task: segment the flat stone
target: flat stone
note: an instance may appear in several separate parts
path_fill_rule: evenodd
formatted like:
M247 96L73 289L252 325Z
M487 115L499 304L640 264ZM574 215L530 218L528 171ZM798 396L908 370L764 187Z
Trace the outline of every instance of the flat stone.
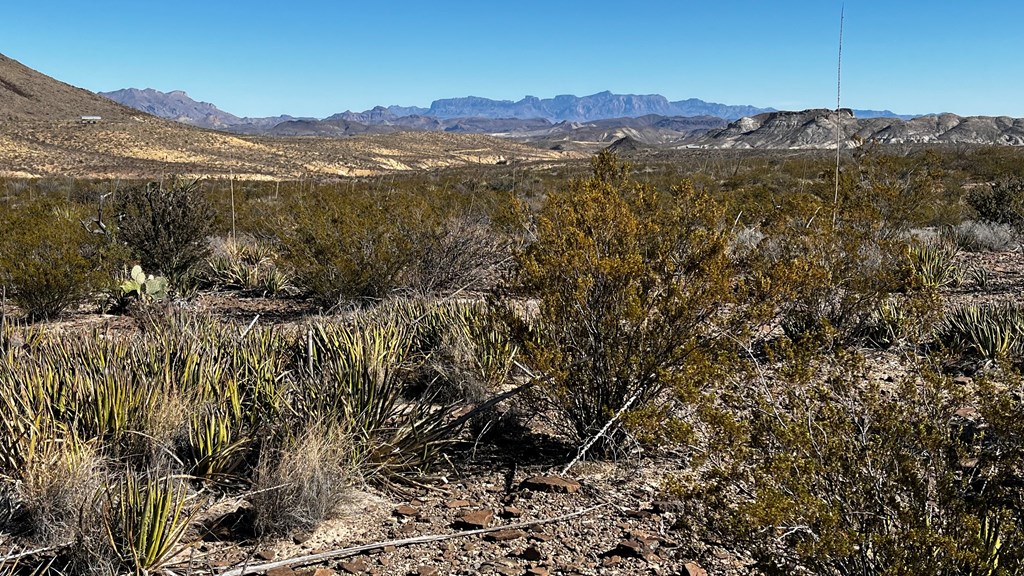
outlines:
M339 566L342 570L350 574L360 574L367 571L368 567L365 561L361 560L352 560L354 561L341 562Z
M420 576L438 576L439 572L438 568L431 566L419 566L414 573Z
M523 559L531 562L535 562L539 561L543 559L543 555L541 551L537 548L533 546L528 546L518 555Z
M295 572L292 568L285 566L271 569L266 572L266 576L296 576Z
M684 566L686 576L708 576L708 572L698 564L694 562L687 562Z
M457 518L456 522L459 526L469 528L483 528L488 526L494 518L493 510L487 509L466 512L462 514Z
M523 511L515 506L504 506L500 514L504 518L518 518L523 515Z
M398 516L407 517L415 516L420 513L420 509L416 507L408 505L400 505L395 509L394 514Z
M575 493L580 489L581 485L574 480L555 476L545 476L541 475L525 479L521 485L524 488L535 491L565 493Z
M448 509L454 509L468 507L473 505L471 501L463 499L458 499L449 501L445 504Z
M526 572L527 576L549 576L550 573L548 569L543 567L531 567Z
M276 552L272 550L261 549L256 552L255 555L258 558L265 561L273 561L276 557Z
M613 556L643 558L647 556L650 552L649 548L645 542L637 539L621 540L614 549L605 554L608 556Z
M527 536L524 531L517 529L506 529L490 533L485 535L485 539L496 542L504 542L518 539Z
M313 576L336 576L336 572L328 568L320 567L313 572Z

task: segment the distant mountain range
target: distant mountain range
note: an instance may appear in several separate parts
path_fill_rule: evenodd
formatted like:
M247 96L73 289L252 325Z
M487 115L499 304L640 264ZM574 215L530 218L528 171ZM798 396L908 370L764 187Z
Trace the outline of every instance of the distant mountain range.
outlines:
M363 112L345 111L320 120L313 118L297 118L286 115L262 118L244 118L221 110L212 104L193 100L183 91L162 92L155 90L129 88L100 94L117 102L157 116L200 127L246 133L268 133L282 135L316 135L343 136L404 130L439 130L489 133L519 131L541 128L537 123L545 121L553 125L562 122L586 123L619 118L635 118L653 115L664 117L715 117L726 121L776 111L772 108L714 103L694 98L671 102L662 95L613 94L607 91L587 96L562 95L544 99L528 96L518 101L496 100L474 96L436 100L428 108L412 106L378 106ZM889 111L859 110L857 117L900 117ZM503 126L483 120L503 120Z
M155 116L199 127L240 132L259 132L269 129L282 122L298 119L285 115L275 117L257 118L240 117L221 110L211 103L195 101L186 92L179 90L164 93L153 89L142 89L129 88L108 92L100 92L99 95L124 105Z
M1024 119L979 116L963 117L953 114L945 114L922 116L907 120L896 118L857 118L852 110L844 109L837 115L835 110L812 109L798 112L773 112L740 119L721 129L710 131L687 142L686 145L719 148L808 149L823 148L835 148L837 122L840 129L840 147L851 148L866 142L875 142L883 144L990 144L1024 146Z

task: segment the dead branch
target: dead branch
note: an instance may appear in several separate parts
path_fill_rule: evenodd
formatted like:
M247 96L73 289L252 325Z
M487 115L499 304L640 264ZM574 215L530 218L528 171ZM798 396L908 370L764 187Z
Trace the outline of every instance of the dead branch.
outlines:
M607 505L605 502L591 507L568 514L555 517L460 532L451 534L429 535L396 540L384 541L293 558L257 565L232 569L221 573L220 576L245 576L251 574L261 573L275 568L284 567L302 566L354 555L359 553L383 548L387 546L402 546L434 542L512 529L516 529L562 521L587 514Z

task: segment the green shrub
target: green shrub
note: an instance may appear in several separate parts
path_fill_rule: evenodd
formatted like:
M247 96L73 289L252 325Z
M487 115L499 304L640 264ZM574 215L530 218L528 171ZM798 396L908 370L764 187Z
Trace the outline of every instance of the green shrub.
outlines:
M61 312L83 303L110 280L104 270L105 240L103 236L88 233L79 221L79 211L72 207L61 207L44 200L13 207L0 207L0 228L4 231L0 238L0 283L6 290L7 296L33 319L57 317Z
M114 209L119 218L117 238L127 246L133 259L141 264L143 269L166 276L174 287L178 287L209 254L208 237L213 228L214 212L199 188L199 181L177 181L167 187L155 182L118 190Z
M188 527L194 513L186 504L187 495L184 484L170 476L137 478L130 473L120 484L108 487L104 523L113 550L122 569L135 574L147 574L160 570L178 551L178 545Z
M728 259L728 234L722 230L722 212L709 197L684 182L666 194L629 177L629 167L618 163L613 154L603 152L592 160L593 175L572 181L567 188L553 192L537 218L537 240L518 255L509 287L512 293L539 301L536 321L518 325L525 360L547 378L542 388L577 439L590 438L630 402L639 411L666 390L685 402L708 377L705 369L720 350L726 334L736 334L736 323L747 309L740 297L746 289ZM594 451L604 454L623 438L623 428L614 426ZM653 428L666 427L664 413L645 419Z
M747 387L721 396L728 425L715 421L710 425L733 433L719 442L708 473L702 481L675 486L692 507L679 529L697 531L705 538L747 551L764 574L810 573L849 576L868 574L962 574L1015 575L1024 533L1019 514L1021 497L1014 478L1021 454L1019 439L1022 424L1003 419L998 432L983 431L996 420L995 410L981 407L980 420L970 421L957 416L965 405L985 406L985 400L929 371L890 386L856 379L863 366L856 362L836 371L812 371L812 378L771 382L771 388ZM1012 389L990 389L1006 414L1021 409Z
M914 286L932 290L949 286L956 287L962 284L965 273L963 269L956 261L957 250L955 246L933 243L913 243L908 248L908 253L912 269Z
M333 307L343 300L383 299L399 291L441 293L475 287L482 288L495 274L495 269L506 257L508 242L503 241L491 225L487 214L490 209L453 193L402 190L366 191L330 188L318 188L290 198L275 232L283 248L286 262L296 273L298 283L307 290L324 306Z
M996 181L989 186L981 186L973 188L967 195L967 202L976 212L979 218L989 223L1009 225L1019 232L1024 228L1024 178L1016 177L1005 177Z

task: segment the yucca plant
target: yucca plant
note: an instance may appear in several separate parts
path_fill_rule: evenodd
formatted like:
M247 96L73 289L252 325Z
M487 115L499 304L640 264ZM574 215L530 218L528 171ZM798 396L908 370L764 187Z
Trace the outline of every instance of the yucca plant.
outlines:
M975 305L971 304L957 306L948 312L936 335L938 340L950 348L970 351L985 359L994 359L1019 352L1024 334L1024 311L1016 303Z
M913 272L913 278L920 287L934 289L950 286L956 287L962 284L965 273L963 269L956 261L957 250L954 245L935 243L915 243L908 246L908 254Z
M970 273L973 281L977 289L983 291L989 287L990 281L990 273L987 267L981 266L976 266L971 269Z
M420 360L411 356L412 346L409 326L399 321L373 321L358 317L352 325L315 325L312 330L314 372L299 383L309 419L337 423L351 436L356 457L367 477L389 482L400 480L404 475L423 471L430 465L442 446L451 441L452 431L446 424L454 407L448 404L433 405L430 397L407 401L402 397L403 377L409 374L414 363Z
M217 480L234 473L243 462L252 442L251 438L239 429L237 421L232 417L230 408L207 406L191 417L189 425L186 456L191 466L190 473L200 478L211 480Z
M187 497L184 484L173 476L138 478L129 472L123 481L107 489L104 525L110 543L123 569L134 574L149 574L165 566L179 551L179 545L195 512L186 507Z

